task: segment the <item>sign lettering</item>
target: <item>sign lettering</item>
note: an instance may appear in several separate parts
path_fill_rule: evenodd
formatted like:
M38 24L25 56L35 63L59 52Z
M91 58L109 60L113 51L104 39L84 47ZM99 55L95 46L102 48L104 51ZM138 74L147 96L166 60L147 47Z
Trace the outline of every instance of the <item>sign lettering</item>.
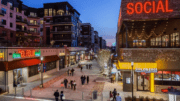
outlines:
M146 73L157 72L157 68L137 68L136 67L135 72L145 72Z
M151 1L146 1L145 3L139 2L135 3L135 4L131 2L127 4L127 14L131 15L132 14L136 13L137 14L141 14L143 12L147 14L152 13L157 13L161 12L165 13L166 11L166 13L171 12L173 12L173 9L170 9L169 6L169 1L167 0L165 0L165 2L164 4L162 0L159 0L157 4L156 3L155 1L149 2Z
M40 56L41 54L41 52L40 51L36 52L34 51L36 50L19 50L18 53L13 53L13 58L15 59L16 58L20 58L31 57Z

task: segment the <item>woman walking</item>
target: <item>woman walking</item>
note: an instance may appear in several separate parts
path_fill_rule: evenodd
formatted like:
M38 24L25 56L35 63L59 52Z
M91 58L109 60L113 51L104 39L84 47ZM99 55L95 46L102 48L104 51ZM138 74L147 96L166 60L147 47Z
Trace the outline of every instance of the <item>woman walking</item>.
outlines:
M75 79L73 83L74 87L74 90L76 90L76 84Z

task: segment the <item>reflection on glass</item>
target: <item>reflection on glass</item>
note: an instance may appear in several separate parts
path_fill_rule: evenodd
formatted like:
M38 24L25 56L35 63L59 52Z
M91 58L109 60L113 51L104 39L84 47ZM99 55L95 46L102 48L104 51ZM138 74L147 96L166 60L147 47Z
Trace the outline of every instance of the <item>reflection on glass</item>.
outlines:
M171 81L171 71L163 71L163 81Z
M154 80L158 80L162 81L162 71L157 71L159 72L155 73Z
M180 72L172 72L172 81L180 81Z

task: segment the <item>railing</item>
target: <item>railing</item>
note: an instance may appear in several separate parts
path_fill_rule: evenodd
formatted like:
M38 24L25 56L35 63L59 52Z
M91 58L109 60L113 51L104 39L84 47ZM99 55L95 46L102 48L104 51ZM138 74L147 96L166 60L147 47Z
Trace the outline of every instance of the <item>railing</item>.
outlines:
M23 29L17 28L16 27L16 31L27 32L29 31Z
M39 34L41 32L39 31L32 31L28 30L28 33L32 34L36 33Z
M40 26L39 25L41 24L39 23L35 23L37 24L29 23L28 21L28 25Z
M127 48L180 48L180 45L178 41L168 42L164 42L166 41L162 42L149 41L143 42L137 42L130 41L126 42L128 43L127 47L128 46ZM118 47L120 48L126 48L126 43L124 42L123 44Z
M20 19L16 19L17 22L22 22L27 24L28 23L27 20Z
M28 17L37 17L37 15L35 16L32 15L28 15Z

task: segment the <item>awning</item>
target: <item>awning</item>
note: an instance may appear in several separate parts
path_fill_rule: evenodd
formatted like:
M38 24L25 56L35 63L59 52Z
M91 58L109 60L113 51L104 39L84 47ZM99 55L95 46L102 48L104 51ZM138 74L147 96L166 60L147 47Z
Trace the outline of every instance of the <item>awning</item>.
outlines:
M32 58L30 59L26 59L16 60L8 62L0 62L0 71L6 71L20 68L27 67L35 65L38 65L40 62L41 64L41 62L40 58ZM44 63L51 62L61 59L56 55L54 56L45 56L43 62Z

